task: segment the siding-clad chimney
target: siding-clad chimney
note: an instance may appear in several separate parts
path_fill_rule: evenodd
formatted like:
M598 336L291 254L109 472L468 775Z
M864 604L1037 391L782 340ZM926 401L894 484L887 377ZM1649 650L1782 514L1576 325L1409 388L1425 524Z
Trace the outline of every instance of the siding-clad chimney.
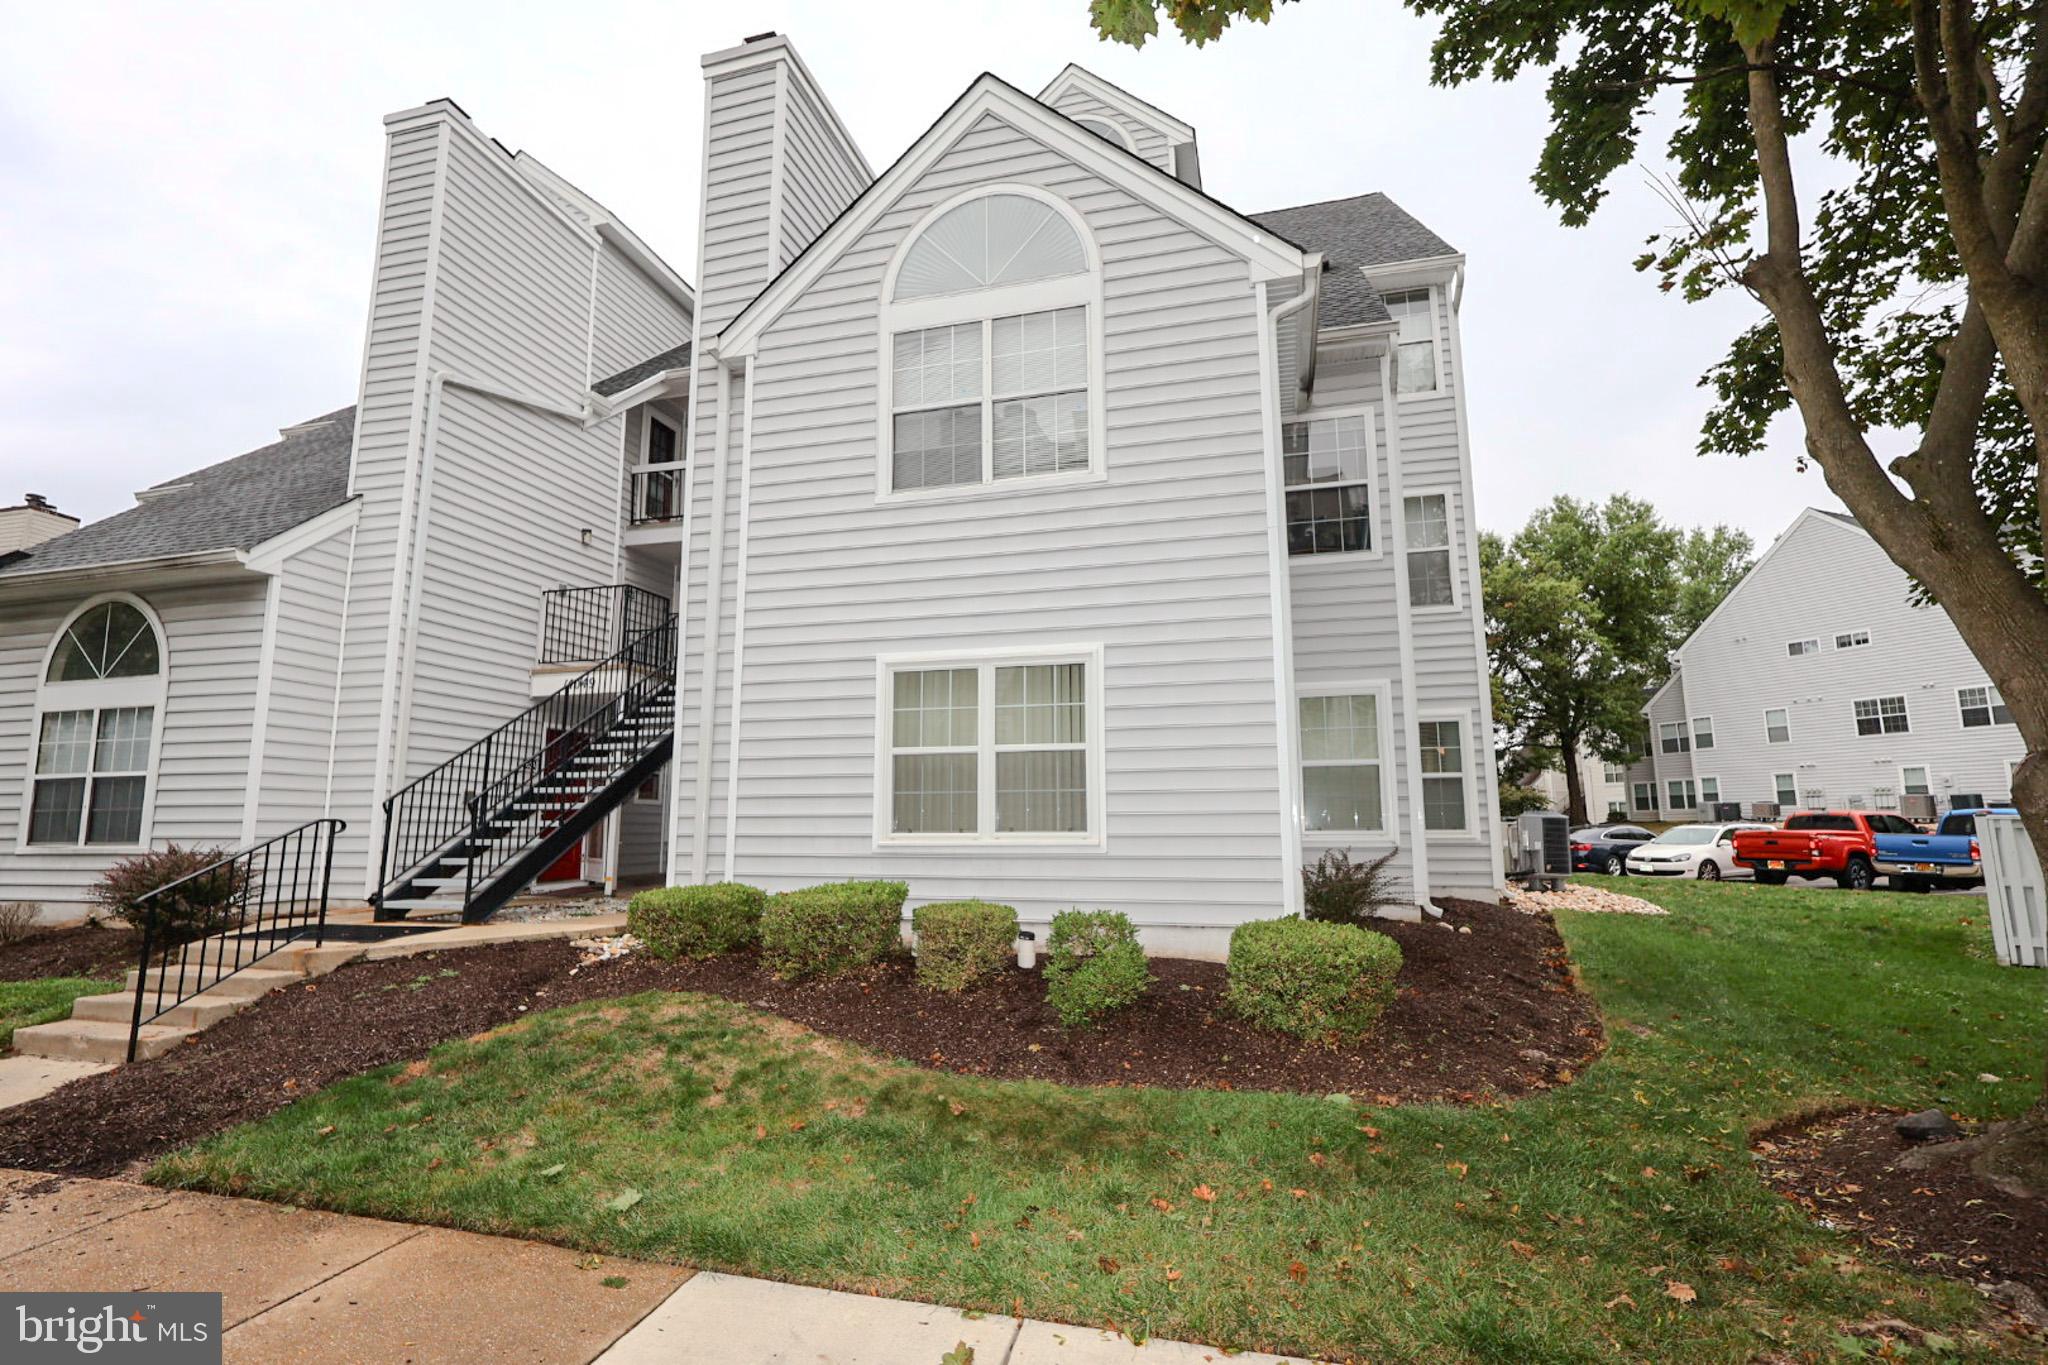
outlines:
M69 532L80 524L80 519L60 512L40 494L28 493L21 504L0 509L0 556L27 549Z

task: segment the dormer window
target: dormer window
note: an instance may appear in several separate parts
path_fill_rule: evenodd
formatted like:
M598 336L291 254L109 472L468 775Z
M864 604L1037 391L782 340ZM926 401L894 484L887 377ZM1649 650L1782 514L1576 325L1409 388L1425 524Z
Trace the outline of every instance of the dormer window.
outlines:
M1130 140L1121 129L1114 124L1099 118L1082 117L1074 120L1080 127L1113 144L1127 150L1132 150Z
M1042 191L1019 187L978 193L937 211L910 239L890 271L883 315L883 497L1032 481L1098 478L1102 469L1100 273L1083 224L1067 205Z

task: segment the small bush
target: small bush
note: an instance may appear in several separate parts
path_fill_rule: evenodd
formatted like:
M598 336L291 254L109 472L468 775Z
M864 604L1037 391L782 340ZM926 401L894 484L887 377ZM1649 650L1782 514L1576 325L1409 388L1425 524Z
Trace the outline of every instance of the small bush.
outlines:
M999 973L1009 964L1018 929L1016 912L1011 907L975 901L928 904L913 911L912 922L917 948L916 980L925 988L955 994Z
M194 874L229 855L223 849L183 848L173 845L124 858L113 864L89 892L99 912L123 924L139 929L152 918L158 945L182 943L239 927L244 911L242 900L247 877L243 864L229 864L194 879L138 908L138 902L148 893Z
M828 884L769 896L760 921L763 963L777 976L788 981L838 973L877 962L901 947L901 910L909 892L906 883L873 881Z
M1401 887L1390 870L1398 848L1366 863L1355 862L1342 849L1331 849L1323 853L1314 865L1303 869L1304 913L1309 920L1337 923L1363 925L1382 908L1402 902Z
M628 930L645 943L649 951L659 958L708 957L749 947L759 942L762 912L767 898L764 892L747 884L731 883L664 887L637 893L628 904Z
M1108 1013L1138 1001L1151 981L1146 958L1130 919L1120 912L1073 910L1053 917L1044 970L1049 1002L1066 1028L1088 1027Z
M1369 1031L1393 999L1403 956L1397 943L1385 934L1352 926L1289 918L1240 924L1231 936L1228 961L1228 1000L1239 1014L1254 1024L1310 1039L1354 1039Z
M37 925L40 909L38 903L23 901L0 902L0 943L12 943L28 935Z

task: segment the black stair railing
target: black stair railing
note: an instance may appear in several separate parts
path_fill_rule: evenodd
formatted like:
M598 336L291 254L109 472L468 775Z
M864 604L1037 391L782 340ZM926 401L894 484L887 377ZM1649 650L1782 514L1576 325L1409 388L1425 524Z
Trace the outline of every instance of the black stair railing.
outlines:
M669 598L625 583L580 587L563 587L544 592L538 664L583 663L607 657L640 635L659 627L670 614Z
M134 905L141 918L142 936L127 1057L133 1063L142 1027L246 968L255 966L289 943L309 936L322 944L336 836L347 827L341 819L320 818L233 853L139 897Z
M478 817L496 813L541 778L571 763L600 729L615 723L626 710L673 683L678 638L674 616L639 634L551 694L384 800L377 893L371 899L381 912L395 890L408 885L427 868L445 858L467 859L473 868L488 850L474 845L500 843L531 822L524 820L503 831ZM475 886L464 877L466 903Z

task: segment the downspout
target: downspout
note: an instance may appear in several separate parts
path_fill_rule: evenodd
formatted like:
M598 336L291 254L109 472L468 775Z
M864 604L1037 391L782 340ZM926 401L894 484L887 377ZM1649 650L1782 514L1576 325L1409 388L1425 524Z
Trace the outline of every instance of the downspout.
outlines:
M1297 297L1269 309L1269 283L1261 280L1256 287L1257 305L1262 316L1259 341L1267 497L1266 524L1276 688L1275 703L1279 777L1283 906L1285 915L1302 914L1302 824L1292 636L1290 568L1285 538L1285 496L1281 454L1278 341L1280 325L1316 300L1316 280L1310 275Z
M1413 628L1409 586L1399 417L1394 396L1391 350L1384 348L1379 360L1382 409L1386 415L1387 479L1394 573L1394 589L1399 647L1402 725L1401 748L1407 768L1405 802L1409 817L1412 875L1418 908L1440 920L1445 912L1430 899L1427 834L1423 805L1420 763L1419 710L1415 678Z

